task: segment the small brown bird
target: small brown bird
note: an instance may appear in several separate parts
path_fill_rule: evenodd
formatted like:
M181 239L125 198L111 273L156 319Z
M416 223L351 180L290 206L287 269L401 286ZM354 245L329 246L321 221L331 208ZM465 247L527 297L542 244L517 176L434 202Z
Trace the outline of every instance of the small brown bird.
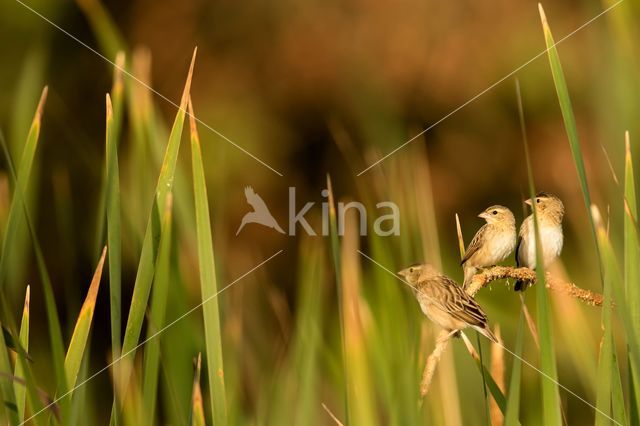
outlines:
M516 245L516 231L515 218L512 212L505 206L495 205L488 208L477 216L484 219L488 222L482 226L477 232L469 245L461 262L464 270L464 288L468 285L479 268L496 265L506 259L513 251Z
M535 199L544 265L545 269L556 258L560 255L563 244L563 239L562 222L564 214L564 206L561 200L556 196L545 192L541 192L536 195ZM516 250L516 263L519 267L523 266L531 269L535 269L537 264L536 257L536 248L535 229L533 219L533 215L529 215L523 222L520 229L518 244ZM525 282L519 281L514 286L515 291L524 291L526 288ZM532 207L533 203L530 199L524 202Z
M441 273L431 265L426 264L422 265L414 265L397 273L411 286L423 312L430 320L455 335L461 330L467 327L472 327L492 341L497 342L496 338L487 325L487 318L479 304L460 287L457 283Z

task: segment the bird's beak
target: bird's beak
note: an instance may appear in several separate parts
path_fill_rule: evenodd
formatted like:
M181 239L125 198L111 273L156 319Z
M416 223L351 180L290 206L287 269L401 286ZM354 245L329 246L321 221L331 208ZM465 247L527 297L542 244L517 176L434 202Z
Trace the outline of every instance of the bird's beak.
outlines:
M479 218L488 219L489 217L489 215L485 212L483 212L479 214L478 215Z
M407 273L406 270L401 270L396 273L396 275L402 278L405 278Z
M524 201L525 203L526 204L530 206L532 206L532 200L530 199L528 199Z

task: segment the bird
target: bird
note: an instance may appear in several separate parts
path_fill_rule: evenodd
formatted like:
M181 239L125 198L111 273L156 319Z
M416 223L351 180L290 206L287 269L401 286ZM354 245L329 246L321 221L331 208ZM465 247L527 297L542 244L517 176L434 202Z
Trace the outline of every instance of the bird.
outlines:
M461 262L464 272L464 280L463 287L467 287L479 268L496 265L506 259L513 251L516 245L517 236L515 218L511 210L506 207L499 205L492 205L477 216L484 219L488 222L482 226L476 233L465 253Z
M493 342L497 342L497 338L488 327L486 315L479 304L454 281L429 264L416 264L397 272L403 281L412 288L423 312L430 320L455 336L458 336L460 331L468 327L472 327Z
M255 192L251 186L246 186L244 193L248 204L252 206L254 211L246 213L243 217L240 225L236 233L236 237L247 223L257 223L274 229L283 234L286 233L285 232L276 221L270 212L263 199Z
M562 201L555 195L541 191L533 199L529 199L524 202L532 207L534 202L537 214L539 231L541 242L541 248L543 256L543 264L545 268L560 255L563 245L563 239L562 222L565 210ZM537 265L536 252L536 243L533 213L525 219L520 227L519 236L516 252L516 266L535 269ZM514 287L515 291L523 291L527 288L525 281L517 281Z

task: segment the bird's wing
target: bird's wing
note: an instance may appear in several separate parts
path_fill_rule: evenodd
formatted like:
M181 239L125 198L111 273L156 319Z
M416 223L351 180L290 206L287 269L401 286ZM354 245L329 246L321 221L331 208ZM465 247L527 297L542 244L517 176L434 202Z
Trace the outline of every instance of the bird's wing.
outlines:
M463 265L482 247L487 229L489 225L485 224L477 231L474 237L469 245L461 262L461 265Z
M445 276L441 276L420 287L425 296L429 299L429 302L434 304L455 318L473 326L481 327L485 327L487 322L486 315L476 301L467 294L459 285L449 278Z
M247 200L248 204L250 204L254 209L254 211L263 211L268 209L265 203L261 197L255 192L251 186L247 186L245 189L245 196Z

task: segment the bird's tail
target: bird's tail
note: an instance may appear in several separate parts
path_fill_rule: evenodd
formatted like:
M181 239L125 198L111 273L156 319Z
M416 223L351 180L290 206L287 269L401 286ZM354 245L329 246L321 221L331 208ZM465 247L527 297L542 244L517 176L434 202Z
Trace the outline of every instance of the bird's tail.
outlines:
M473 278L477 271L477 268L465 264L463 267L464 274L464 278L463 287L464 288L466 289L471 282Z
M497 338L493 333L488 327L489 326L486 326L482 328L480 327L474 327L474 329L475 329L486 337L490 340L495 343L499 343Z

